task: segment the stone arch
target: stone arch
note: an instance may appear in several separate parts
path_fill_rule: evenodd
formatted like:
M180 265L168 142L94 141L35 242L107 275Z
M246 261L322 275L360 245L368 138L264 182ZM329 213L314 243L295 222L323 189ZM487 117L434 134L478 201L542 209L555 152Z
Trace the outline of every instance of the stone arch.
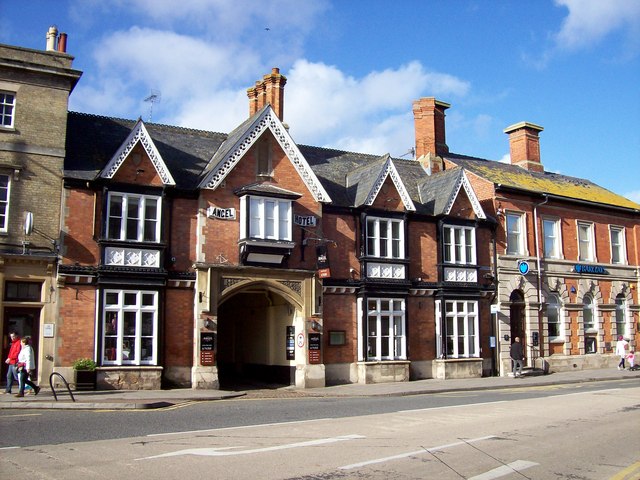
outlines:
M561 325L561 337L565 341L562 350L562 354L567 355L569 354L571 342L571 319L567 305L571 303L569 292L567 285L562 278L556 277L547 277L541 286L542 303L544 315L543 320L543 331L547 349L547 353L551 351L551 345L549 341L549 334L546 310L546 306L551 295L556 295L560 303Z
M279 281L267 279L256 280L250 279L243 279L230 285L222 291L217 305L220 306L238 294L253 291L261 291L259 290L269 291L278 294L291 304L298 310L302 310L304 305L301 293L293 289L292 286Z
M593 302L595 310L594 314L596 325L595 337L597 342L596 349L597 353L605 353L604 332L604 319L602 309L598 307L603 305L603 298L600 286L597 280L581 278L578 283L577 294L577 301L580 305L584 304L585 297L590 296ZM588 335L584 328L584 309L580 308L578 315L578 335L581 355L587 353L586 343Z

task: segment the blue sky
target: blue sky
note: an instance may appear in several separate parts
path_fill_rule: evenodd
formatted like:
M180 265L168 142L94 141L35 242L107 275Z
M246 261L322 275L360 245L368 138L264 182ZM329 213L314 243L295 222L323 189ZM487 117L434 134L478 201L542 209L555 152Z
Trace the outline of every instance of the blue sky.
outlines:
M70 99L70 110L159 122L221 132L228 132L248 116L246 89L277 66L287 78L284 117L296 142L398 157L408 152L414 143L412 101L429 95L451 104L447 117L447 142L452 152L504 161L508 159L508 138L503 129L524 120L545 127L540 136L542 162L547 170L588 179L640 203L640 0L543 0L531 1L465 0L385 1L369 0L180 0L0 0L0 43L44 50L46 31L51 24L68 34L68 52L75 57L74 67L85 72ZM159 91L160 101L152 105L143 99Z

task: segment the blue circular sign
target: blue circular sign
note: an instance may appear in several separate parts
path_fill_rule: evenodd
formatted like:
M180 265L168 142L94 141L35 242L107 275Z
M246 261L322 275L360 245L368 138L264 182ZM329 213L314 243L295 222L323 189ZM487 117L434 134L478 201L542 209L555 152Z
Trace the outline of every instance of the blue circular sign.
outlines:
M520 274L525 275L529 272L530 267L528 262L524 260L520 260L518 263L518 269L520 273Z

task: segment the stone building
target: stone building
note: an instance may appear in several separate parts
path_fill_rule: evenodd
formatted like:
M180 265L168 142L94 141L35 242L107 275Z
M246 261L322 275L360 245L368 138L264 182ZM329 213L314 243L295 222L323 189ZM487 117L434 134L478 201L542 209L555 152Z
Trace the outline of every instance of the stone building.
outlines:
M66 123L69 96L82 73L72 68L73 57L66 53L66 34L59 34L53 27L47 35L47 50L35 50L0 44L0 323L3 336L2 353L6 359L9 332L15 330L20 336L30 336L37 359L38 380L43 381L52 372L56 346L57 301L56 268L59 243L63 160L65 155ZM2 361L2 380L6 374L6 364Z

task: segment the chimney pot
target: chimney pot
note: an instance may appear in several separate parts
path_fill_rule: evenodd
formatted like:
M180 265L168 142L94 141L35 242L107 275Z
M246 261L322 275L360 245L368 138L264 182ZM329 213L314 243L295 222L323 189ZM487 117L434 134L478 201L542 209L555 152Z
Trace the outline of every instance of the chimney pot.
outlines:
M66 53L67 49L67 34L65 33L60 33L59 36L58 45L57 49L59 52Z
M542 126L527 122L519 122L504 129L504 133L509 134L510 152L511 165L512 164L533 172L544 172L544 168L541 161L539 137L539 133L544 130Z
M58 31L56 25L51 25L53 26L50 26L46 35L46 51L55 51L56 49L56 42Z

